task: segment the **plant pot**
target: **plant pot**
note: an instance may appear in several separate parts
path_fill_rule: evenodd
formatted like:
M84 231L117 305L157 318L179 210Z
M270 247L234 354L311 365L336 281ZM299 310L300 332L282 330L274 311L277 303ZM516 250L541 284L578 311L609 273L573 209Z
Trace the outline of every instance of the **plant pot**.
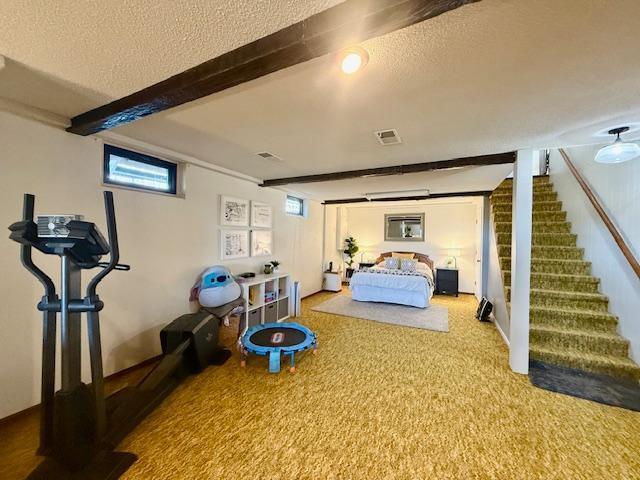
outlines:
M273 268L270 264L266 264L265 266L264 264L264 271L263 269L264 274L271 274L273 272Z
M355 269L351 267L347 267L345 271L346 278L349 279L353 276Z

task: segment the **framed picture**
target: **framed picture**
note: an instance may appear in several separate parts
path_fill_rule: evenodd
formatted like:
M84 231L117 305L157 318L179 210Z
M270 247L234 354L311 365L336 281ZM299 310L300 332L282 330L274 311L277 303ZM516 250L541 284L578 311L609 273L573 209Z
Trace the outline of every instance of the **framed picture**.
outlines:
M221 203L220 224L224 226L249 226L249 201L247 200L225 196L221 196Z
M253 201L251 203L251 226L259 228L272 228L272 208L269 204Z
M221 256L222 260L227 260L241 258L245 258L249 256L249 230L221 230Z
M272 255L273 253L272 231L268 230L253 230L251 236L251 255L254 257Z

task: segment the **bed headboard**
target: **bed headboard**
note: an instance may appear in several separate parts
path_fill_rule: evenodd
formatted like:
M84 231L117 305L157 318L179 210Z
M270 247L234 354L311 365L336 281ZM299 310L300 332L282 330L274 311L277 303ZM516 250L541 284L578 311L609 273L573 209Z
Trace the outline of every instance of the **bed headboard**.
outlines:
M415 252L402 252L396 251L396 253L413 253L415 259L419 262L424 263L428 265L433 272L434 270L434 265L433 261L427 255ZM381 262L386 258L391 256L393 252L384 252L386 253L381 253L379 257L377 258L375 263L377 264Z

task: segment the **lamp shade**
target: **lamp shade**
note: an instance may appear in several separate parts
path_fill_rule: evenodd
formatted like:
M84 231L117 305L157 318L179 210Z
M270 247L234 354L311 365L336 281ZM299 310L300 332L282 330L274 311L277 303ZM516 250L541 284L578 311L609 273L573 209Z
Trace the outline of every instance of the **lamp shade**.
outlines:
M597 153L594 160L599 163L611 164L612 163L621 163L640 156L640 147L637 143L624 142L619 139L614 142L614 143L601 148Z

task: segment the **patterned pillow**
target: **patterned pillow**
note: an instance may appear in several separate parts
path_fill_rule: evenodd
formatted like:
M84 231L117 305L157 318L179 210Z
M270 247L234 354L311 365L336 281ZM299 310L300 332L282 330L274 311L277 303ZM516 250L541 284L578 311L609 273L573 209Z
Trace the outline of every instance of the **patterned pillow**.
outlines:
M418 262L416 260L406 259L401 259L401 262L400 267L402 271L412 272L416 272Z
M399 258L387 257L386 259L385 257L384 267L387 269L396 269L400 268L400 260Z

